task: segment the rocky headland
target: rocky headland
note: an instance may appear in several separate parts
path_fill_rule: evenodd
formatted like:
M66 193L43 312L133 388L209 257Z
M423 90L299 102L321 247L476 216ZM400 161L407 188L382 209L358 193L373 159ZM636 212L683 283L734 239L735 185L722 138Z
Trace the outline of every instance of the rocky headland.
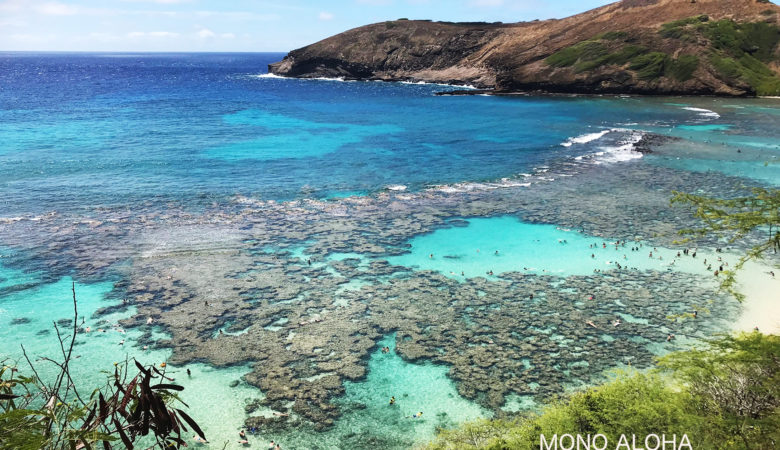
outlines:
M624 0L568 18L516 23L452 23L401 19L373 24L350 30L289 53L282 61L269 65L269 72L277 75L302 78L333 77L362 80L417 81L473 86L498 93L539 91L559 93L754 96L780 94L780 7L766 0Z

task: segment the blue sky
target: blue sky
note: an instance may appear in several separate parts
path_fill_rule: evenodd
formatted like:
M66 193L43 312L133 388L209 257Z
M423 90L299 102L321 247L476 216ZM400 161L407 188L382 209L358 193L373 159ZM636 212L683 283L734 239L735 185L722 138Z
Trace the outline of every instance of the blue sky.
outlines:
M0 0L0 50L105 51L289 51L351 28L369 23L405 17L409 18L457 21L501 21L508 22L566 16L609 3L603 0L326 0Z
M285 0L0 0L0 50L103 51L289 51L351 28L370 23L401 18L459 21L500 21L507 22L564 17L609 3L604 0Z

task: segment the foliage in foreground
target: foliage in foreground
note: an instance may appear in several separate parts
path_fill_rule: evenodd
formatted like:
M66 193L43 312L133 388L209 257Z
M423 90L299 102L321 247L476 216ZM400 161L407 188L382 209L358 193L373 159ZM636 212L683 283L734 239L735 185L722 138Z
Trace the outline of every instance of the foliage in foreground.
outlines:
M542 433L549 438L556 434L604 434L609 440L611 448L615 447L621 435L677 434L679 443L682 435L687 434L693 448L712 449L771 449L780 446L780 337L755 333L717 339L703 349L674 353L662 359L660 369L647 373L621 373L611 382L573 394L570 398L552 403L538 415L511 420L483 420L466 424L457 429L441 431L436 441L427 446L430 450L459 449L538 449Z
M172 406L178 399L176 392L184 389L179 385L165 383L172 380L155 367L145 367L136 361L137 374L131 375L130 364L115 365L113 373L107 373L107 385L96 389L87 397L81 394L71 375L70 366L72 351L79 331L77 307L74 284L73 293L74 315L72 335L63 337L55 323L62 358L61 362L45 357L40 359L57 366L57 375L51 383L39 378L35 365L27 358L33 376L23 376L15 366L3 366L0 370L0 450L76 449L91 449L99 446L107 450L114 445L131 449L141 441L159 448L179 448L187 445L181 435L190 427L199 437L206 438L197 423L185 412Z
M680 234L702 236L713 235L720 237L728 236L730 244L755 232L764 233L766 238L748 250L733 268L724 272L722 287L742 302L745 296L736 291L736 274L748 261L758 259L770 251L777 253L780 249L780 189L754 188L752 196L729 199L719 199L685 193L676 192L671 203L690 205L694 210L694 216L703 221L702 228L681 230Z

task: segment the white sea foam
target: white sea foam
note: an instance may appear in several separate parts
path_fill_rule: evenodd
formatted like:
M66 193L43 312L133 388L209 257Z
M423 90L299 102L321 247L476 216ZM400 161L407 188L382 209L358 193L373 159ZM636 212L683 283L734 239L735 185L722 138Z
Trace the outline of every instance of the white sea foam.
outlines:
M431 187L427 190L444 193L463 193L477 191L487 191L515 187L529 187L533 183L527 182L521 182L517 180L507 178L503 178L498 182L465 182L446 185L437 185Z
M575 144L583 144L591 142L600 139L614 130L604 130L600 132L587 134L571 138L564 142L559 145L566 147L570 147Z
M283 79L287 78L285 77L270 73L265 73L267 74L254 75L250 76L253 78L266 79Z
M407 186L403 185L390 185L386 187L387 190L392 191L398 192L402 192L407 190Z
M305 80L323 81L336 82L355 82L358 80L348 80L342 77L315 77L313 78L305 78Z
M356 80L347 80L341 77L334 78L324 77L304 78L300 78L286 77L268 73L265 74L251 75L252 78L263 79L291 79L299 80L320 81L343 82L352 82Z
M532 184L554 182L558 179L571 177L582 169L583 165L595 165L624 162L643 157L642 153L636 151L636 146L644 136L646 132L619 128L608 130L578 137L584 142L592 142L610 133L620 133L613 139L609 139L615 143L600 146L597 151L575 157L569 160L556 163L554 167L546 166L535 167L531 173L519 173L516 178L506 178L493 182L465 182L443 185L430 186L427 190L444 193L465 193L477 191L487 191L505 188L530 187Z
M642 140L644 133L636 131L638 132L633 132L623 140L619 141L617 146L609 147L601 147L602 152L596 153L594 163L598 164L623 162L641 158L643 157L642 153L636 151L636 145Z
M691 107L685 107L682 109L699 113L700 116L715 119L721 118L720 114L717 113L713 111L706 109Z
M438 83L422 81L401 81L400 84L415 85L427 85L447 87L453 87L460 88L466 90L477 90L478 88L474 86L470 85L459 85L443 83Z

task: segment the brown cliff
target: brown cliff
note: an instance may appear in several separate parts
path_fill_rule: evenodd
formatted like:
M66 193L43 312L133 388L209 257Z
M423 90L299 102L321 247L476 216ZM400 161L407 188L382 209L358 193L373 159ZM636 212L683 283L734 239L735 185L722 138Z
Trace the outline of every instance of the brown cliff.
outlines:
M393 81L404 80L473 85L502 92L540 90L552 92L741 95L779 95L780 89L780 7L764 0L625 0L564 19L505 24L499 23L453 23L401 20L379 23L354 29L292 52L282 61L268 66L271 73L293 77L337 77Z

